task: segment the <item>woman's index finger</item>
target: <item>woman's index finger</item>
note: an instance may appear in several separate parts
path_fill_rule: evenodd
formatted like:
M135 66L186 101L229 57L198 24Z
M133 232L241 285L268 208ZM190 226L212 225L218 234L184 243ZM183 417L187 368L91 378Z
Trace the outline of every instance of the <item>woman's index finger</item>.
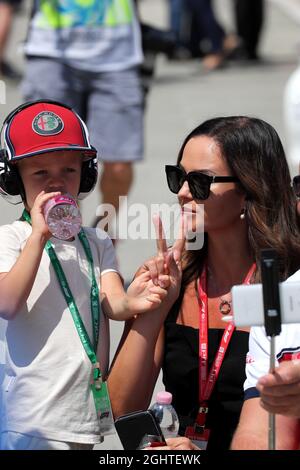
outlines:
M180 261L185 245L186 239L186 234L185 221L183 216L181 214L181 217L178 235L172 247L172 250L175 255L174 259L176 260L174 261Z
M156 238L157 251L159 255L164 255L168 251L165 234L164 231L162 222L160 217L158 214L154 214L152 218L155 230Z

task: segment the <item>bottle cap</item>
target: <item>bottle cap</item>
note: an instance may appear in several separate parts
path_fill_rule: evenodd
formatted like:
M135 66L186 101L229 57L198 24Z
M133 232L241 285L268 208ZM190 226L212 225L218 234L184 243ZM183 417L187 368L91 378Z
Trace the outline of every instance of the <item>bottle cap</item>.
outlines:
M162 404L171 404L172 400L172 395L170 392L164 391L162 391L157 393L156 398L157 403Z

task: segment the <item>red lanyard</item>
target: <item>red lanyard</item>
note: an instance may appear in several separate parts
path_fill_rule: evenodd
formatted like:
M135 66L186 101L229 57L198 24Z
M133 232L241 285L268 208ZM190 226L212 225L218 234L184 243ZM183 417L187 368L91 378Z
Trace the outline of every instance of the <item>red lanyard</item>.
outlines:
M235 328L233 322L229 323L224 331L218 350L208 375L208 300L206 290L207 292L207 271L205 265L198 282L199 306L199 314L200 318L199 325L199 398L200 406L197 421L198 424L204 424L205 420L205 416L208 410L207 407L207 402L211 396L214 387L218 377L222 363L232 335ZM249 284L252 276L256 268L255 262L251 267L242 284ZM203 415L201 420L199 414Z

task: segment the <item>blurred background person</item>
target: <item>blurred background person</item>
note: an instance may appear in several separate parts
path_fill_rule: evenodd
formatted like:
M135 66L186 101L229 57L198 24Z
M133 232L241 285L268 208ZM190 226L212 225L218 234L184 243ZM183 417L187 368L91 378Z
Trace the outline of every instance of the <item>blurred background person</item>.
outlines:
M6 61L5 56L5 51L8 39L12 28L13 18L16 8L20 6L22 0L0 0L0 77L8 78L13 79L20 79L21 75L10 63Z
M223 63L224 58L223 51L223 44L225 37L225 33L223 28L217 20L215 16L211 1L212 0L185 0L186 4L190 11L192 16L192 41L193 47L199 47L200 42L205 42L206 46L203 52L204 56L202 62L205 70L210 71L219 68Z
M184 6L185 0L168 0L169 2L169 24L171 29L174 33L175 34L177 47L179 47L180 43L180 39L182 26L182 23L184 11Z
M211 0L169 0L169 23L176 36L177 46L173 54L168 58L177 59L187 58L188 52L191 57L197 58L201 57L204 69L210 71L217 69L223 65L226 58L230 55L237 46L237 37L233 34L227 34L220 22L217 18L214 9L214 5Z
M119 197L127 195L132 185L134 173L133 163L143 158L143 95L139 71L139 67L143 59L139 26L134 5L132 0L109 0L84 0L72 2L66 2L62 0L35 0L25 46L26 62L24 81L21 87L26 100L45 99L58 100L74 108L87 123L90 132L91 140L99 152L102 169L100 184L103 204L111 204L117 212L119 208ZM97 225L98 218L92 224Z
M192 37L191 26L192 21L191 14L188 7L186 0L168 0L168 21L170 29L174 33L175 37L175 47L173 51L167 55L170 60L185 60L190 58L192 53L191 46Z
M256 61L259 59L258 48L264 21L264 0L234 0L234 8L236 27L236 32L241 41L240 47L236 52L235 58L240 59L250 61Z

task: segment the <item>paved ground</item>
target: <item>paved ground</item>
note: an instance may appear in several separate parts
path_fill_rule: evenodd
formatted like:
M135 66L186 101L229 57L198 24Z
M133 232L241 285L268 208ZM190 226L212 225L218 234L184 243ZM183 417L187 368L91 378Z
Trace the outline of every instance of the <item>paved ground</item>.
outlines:
M136 203L148 204L165 202L171 203L176 201L168 191L164 179L163 165L167 163L174 163L179 146L186 133L206 118L220 115L247 114L265 119L275 126L284 142L286 141L282 113L282 94L287 79L297 64L297 52L296 45L300 37L300 28L297 23L300 19L300 0L270 0L267 4L267 18L261 48L265 63L259 66L245 67L231 66L211 74L204 74L198 61L179 63L170 63L162 56L158 58L156 76L149 98L146 119L146 153L144 162L136 166L136 178L129 200L129 204ZM117 249L120 267L125 279L130 279L136 268L147 256L154 252L155 248L153 241L144 240L132 241L121 241ZM144 19L158 25L166 25L166 0L144 0L141 4L141 11ZM19 44L25 35L27 2L24 12L16 17L15 26L9 49L14 62L22 69L23 63ZM6 82L6 104L0 104L0 123L7 113L22 100L18 88L12 83ZM232 29L231 0L215 0L219 16L226 26L228 30ZM83 205L84 222L89 223L94 216L99 197L96 191ZM20 208L10 206L1 200L0 205L1 224L12 221L20 212ZM121 326L115 322L112 326L112 354L119 338ZM100 448L118 448L117 440L109 439ZM160 381L157 388L161 388Z

